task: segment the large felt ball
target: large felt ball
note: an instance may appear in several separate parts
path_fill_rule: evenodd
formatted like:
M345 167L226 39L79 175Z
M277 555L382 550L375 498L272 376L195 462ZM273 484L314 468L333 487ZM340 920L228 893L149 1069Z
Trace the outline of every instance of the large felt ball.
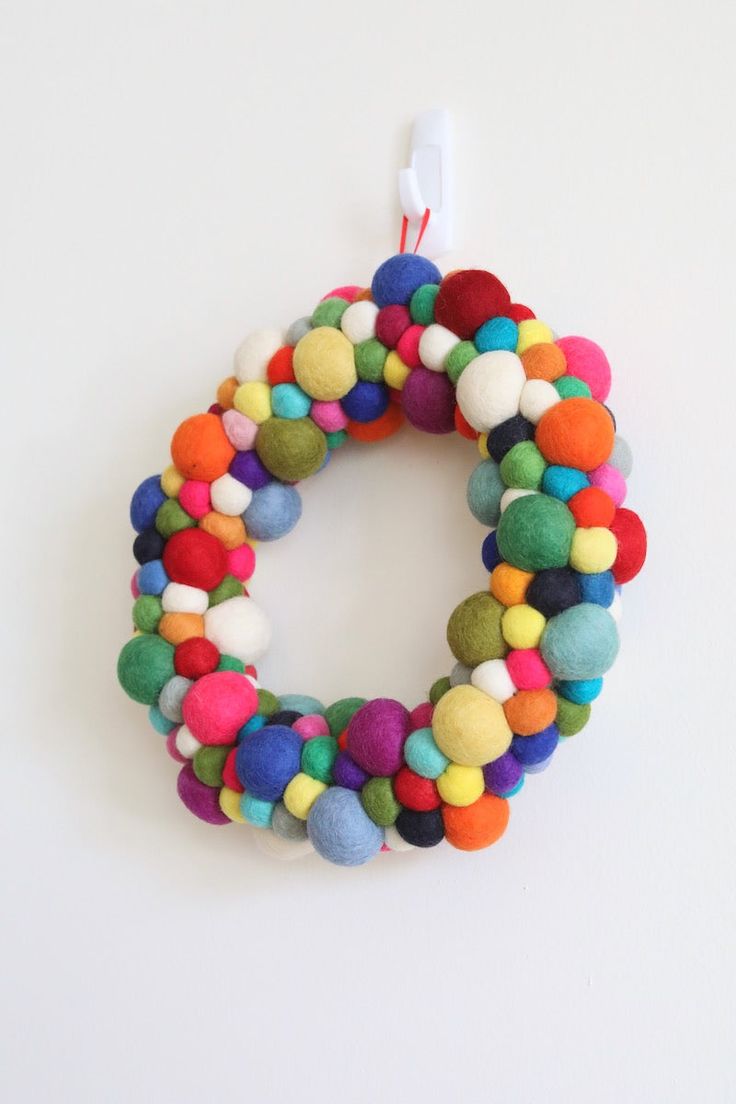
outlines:
M442 278L440 271L433 263L423 256L411 254L398 254L384 261L375 272L371 286L372 298L379 308L394 304L408 305L414 294L422 285L439 284Z
M296 380L302 389L314 399L325 401L341 399L356 383L357 377L352 343L342 332L330 326L321 326L312 330L299 341L294 350L293 366Z
M435 303L434 311L435 321L456 333L460 338L471 340L483 323L496 316L506 315L511 302L508 291L498 279L487 271L469 269L458 271L448 276L442 281Z
M440 698L433 715L432 728L437 747L453 762L469 766L482 766L503 754L511 743L512 735L502 707L499 703L474 686L465 685L452 688Z
M302 744L302 738L288 726L274 725L246 734L239 745L236 754L236 769L238 777L246 792L264 801L279 801L291 779L299 773Z
M278 539L292 530L299 520L302 510L301 496L294 487L274 481L263 488L255 492L250 503L243 513L243 519L249 537L257 540L268 541Z
M540 419L535 436L536 444L549 463L590 471L609 459L614 443L614 426L610 415L604 406L592 399L583 397L574 397L562 401L551 407Z
M142 635L134 637L126 643L119 656L117 670L119 682L129 697L138 702L150 705L155 704L164 685L174 676L173 647L158 635Z
M325 459L327 452L327 443L324 432L309 418L297 419L284 419L272 417L260 427L256 441L256 450L263 465L281 482L294 483L304 479L318 471Z
M166 500L166 496L161 487L161 476L153 475L144 480L137 488L133 495L130 506L130 518L132 527L139 533L154 526L158 510Z
M438 845L444 838L444 825L440 809L423 812L407 809L402 809L395 822L395 828L401 838L407 843L413 846L425 848Z
M640 518L635 512L625 508L616 509L611 529L618 543L617 555L612 568L615 581L619 584L623 584L634 578L641 569L646 559L647 545L646 531Z
M403 763L403 746L410 729L410 715L401 703L392 699L380 698L369 701L353 714L347 730L347 750L357 764L373 776L391 777Z
M168 541L164 553L163 562L167 575L172 581L207 591L212 590L220 584L227 571L227 551L221 542L215 537L201 529L189 529L173 534Z
M267 649L271 639L271 627L266 615L251 598L244 596L235 596L210 608L204 616L205 635L219 650L221 654L235 657L247 665L253 663L261 657Z
M500 515L500 504L501 498L506 488L501 476L498 465L494 460L488 459L481 462L472 472L467 485L467 502L473 516L484 525L495 526L498 522Z
M205 675L196 681L183 700L182 709L184 722L198 741L206 745L220 745L234 742L237 732L255 714L258 704L257 694L252 684L245 676L232 671L222 671Z
M455 658L472 669L484 661L501 657L507 652L501 629L501 620L506 608L489 593L481 591L463 600L455 609L450 617L447 628L447 641Z
M366 813L357 794L351 790L336 786L325 791L313 804L307 819L307 832L316 851L324 858L338 865L347 866L358 866L368 861L380 850L384 840L384 830L373 822Z
M567 374L582 380L588 384L593 399L603 403L609 394L611 383L611 369L604 351L593 341L583 337L563 337L556 342L557 347L563 352L567 367Z
M343 398L340 405L351 420L363 423L371 422L378 418L386 411L389 401L389 392L384 384L359 380Z
M210 482L225 474L235 454L235 450L227 437L220 418L212 412L193 416L182 422L175 432L171 444L171 455L177 469L186 479L201 480Z
M498 548L506 561L523 570L534 572L550 568L566 566L576 525L572 515L564 503L554 498L541 494L530 494L512 500L501 516L497 531Z
M470 362L461 375L457 385L457 401L464 416L472 427L481 432L488 432L505 421L519 414L520 396L526 380L522 363L517 355L504 349L482 354Z
M612 666L619 648L618 634L615 622L608 611L597 604L581 603L562 612L548 621L541 642L540 648L544 661L556 679L573 680L586 680L600 677Z
M267 367L270 360L283 344L283 335L275 329L262 329L252 333L246 337L236 351L234 358L234 374L239 383L265 380Z
M455 390L451 382L445 374L432 371L424 367L418 367L409 373L401 393L401 403L407 418L415 427L425 432L437 434L454 432Z
M494 843L503 835L508 823L510 812L508 801L491 793L484 793L475 802L464 807L446 804L442 811L446 838L451 845L461 850L472 851L487 847Z
M220 809L220 790L206 785L197 778L191 763L186 763L182 768L177 779L177 791L181 800L188 810L200 819L210 824L217 825L229 824L232 820Z

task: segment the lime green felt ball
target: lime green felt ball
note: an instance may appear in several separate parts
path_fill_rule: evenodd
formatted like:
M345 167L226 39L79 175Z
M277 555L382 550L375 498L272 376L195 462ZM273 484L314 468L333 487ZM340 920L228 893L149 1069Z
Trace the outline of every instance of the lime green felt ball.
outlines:
M160 692L165 683L175 675L173 659L174 647L158 635L143 635L131 638L123 648L118 659L117 672L120 683L127 694L134 700L143 704L151 705L156 703Z
M220 584L216 588L209 592L208 598L210 607L217 605L233 597L240 596L244 593L244 588L242 582L232 575L226 575Z
M393 792L391 779L382 777L373 777L363 787L361 793L361 800L364 810L373 822L382 827L387 827L393 824L401 811L401 805L397 802Z
M412 296L410 302L410 314L413 322L420 325L428 326L434 322L434 311L435 303L439 290L439 284L426 284L419 287Z
M429 692L429 699L432 705L436 705L443 696L448 692L451 687L450 681L448 676L444 676L437 679L432 685Z
M328 706L324 713L331 735L336 738L344 731L353 715L365 703L366 699L359 697L342 698Z
M230 746L226 745L202 746L196 751L193 761L193 770L198 779L206 785L212 787L220 787L223 783L222 773L224 765L230 750Z
M533 494L520 497L511 502L501 516L497 530L497 543L500 554L507 562L520 569L534 572L551 568L565 567L568 563L573 535L576 527L574 518L567 506L558 499L542 494Z
M587 723L591 714L591 707L590 703L580 704L574 703L558 694L556 724L562 736L572 736L581 731Z
M547 465L540 451L532 441L521 441L516 444L505 454L500 464L500 475L507 487L523 489L538 490L541 486L542 478Z
M471 668L485 661L503 657L507 650L501 628L501 620L506 607L485 590L470 596L458 605L450 617L447 628L447 641L454 656L462 663Z
M169 498L159 508L156 515L155 526L158 532L167 539L175 533L196 526L196 521L185 512L176 499Z
M158 596L148 595L140 595L136 600L133 606L133 621L136 628L144 633L155 633L163 613L161 600Z
M348 301L339 297L330 297L320 302L313 312L311 319L313 327L328 326L339 328L342 316L349 305Z
M272 417L260 425L256 439L256 450L261 461L275 477L283 482L294 483L305 479L320 469L327 453L327 444L324 433L310 418L290 419Z
M470 362L472 360L479 355L476 346L470 341L461 341L452 348L445 363L445 369L450 380L456 384L464 370Z
M358 377L362 380L370 382L381 382L383 378L384 367L388 353L388 348L375 338L370 338L356 345L354 351L355 364Z
M331 736L320 736L305 740L301 758L301 770L312 778L330 785L333 781L332 768L338 752L337 740Z

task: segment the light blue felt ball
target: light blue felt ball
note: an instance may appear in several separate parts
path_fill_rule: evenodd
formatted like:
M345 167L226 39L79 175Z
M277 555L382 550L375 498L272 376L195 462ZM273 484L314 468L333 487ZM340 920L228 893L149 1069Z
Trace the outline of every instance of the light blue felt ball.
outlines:
M303 715L322 715L325 710L323 703L317 699L308 695L294 694L279 695L279 709L297 712Z
M436 745L431 727L416 730L409 735L405 743L403 751L405 760L410 769L422 777L434 780L442 774L449 764L449 760Z
M272 802L263 800L255 797L252 794L244 793L240 800L240 811L245 820L253 826L261 828L269 828L271 824L274 807Z
M280 417L288 419L296 419L308 416L311 406L311 398L295 383L282 383L273 387L271 394L272 410L274 415Z
M252 499L242 516L248 535L256 540L269 541L278 539L292 530L299 520L302 510L301 498L296 488L274 480L254 492Z
M506 487L501 477L498 464L490 458L479 463L471 474L467 486L467 502L473 516L484 525L495 526L500 518L500 501Z
M316 851L325 859L341 866L357 866L369 861L380 849L384 841L384 831L369 818L362 806L359 795L354 791L337 786L333 786L320 795L310 810L307 821L308 835Z
M618 653L619 641L616 624L609 612L601 606L590 603L581 603L565 610L548 621L542 636L540 648L543 657L552 674L558 679L571 680L585 680L598 678L611 667Z

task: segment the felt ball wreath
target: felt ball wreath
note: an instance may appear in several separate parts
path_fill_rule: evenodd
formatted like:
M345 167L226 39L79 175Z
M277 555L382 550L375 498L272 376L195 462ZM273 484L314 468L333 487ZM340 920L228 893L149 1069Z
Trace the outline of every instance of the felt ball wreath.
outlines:
M559 743L584 728L619 648L617 621L621 587L639 573L646 554L646 533L638 515L623 505L632 460L606 402L612 378L608 360L599 345L583 337L558 337L486 270L460 270L444 276L427 258L401 253L380 265L369 287L338 287L285 331L262 330L248 336L235 353L234 373L219 385L214 406L185 420L173 434L170 466L139 484L130 507L137 569L132 581L134 634L119 654L118 677L129 697L148 706L150 721L179 767L178 794L191 813L214 826L246 822L269 834L272 850L288 855L314 849L328 861L352 867L386 850L433 847L444 839L461 851L488 847L505 832L511 799L529 775L547 767ZM477 446L481 458L466 487L469 509L487 531L480 550L489 588L467 596L450 615L446 636L456 664L413 709L389 698L346 697L327 705L303 693L274 693L259 684L255 665L270 644L269 619L249 594L258 543L283 538L302 514L298 483L322 470L345 443L381 441L407 421L429 434L458 432Z

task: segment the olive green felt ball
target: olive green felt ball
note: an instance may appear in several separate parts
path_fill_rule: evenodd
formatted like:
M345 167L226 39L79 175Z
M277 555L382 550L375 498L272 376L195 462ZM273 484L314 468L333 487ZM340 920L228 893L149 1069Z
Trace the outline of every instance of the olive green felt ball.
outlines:
M302 772L317 780L331 785L333 781L332 769L338 750L337 740L331 736L320 736L308 739L304 743L301 759L301 766Z
M349 305L348 301L339 297L330 297L320 302L312 314L311 321L313 327L328 326L339 328L342 316Z
M455 385L469 362L479 355L476 347L472 341L461 341L452 348L445 362L445 368L447 375Z
M340 699L328 706L324 713L331 735L336 738L346 729L352 716L366 702L366 698L356 697Z
M226 575L220 584L216 588L209 592L208 598L210 607L217 605L233 597L241 596L244 592L243 584L237 578L232 575Z
M533 572L567 566L572 540L576 528L574 518L567 506L558 499L542 494L532 494L520 497L511 502L501 516L497 530L497 543L500 554L507 562L520 569Z
M451 683L448 676L444 676L437 679L432 685L429 692L429 699L432 705L436 705L439 701L451 688Z
M556 724L562 736L572 736L582 730L589 720L591 713L591 707L589 703L581 704L573 703L558 694L557 705Z
M144 633L155 633L163 613L162 604L159 596L147 595L141 595L136 600L133 606L133 621L136 628Z
M424 326L428 326L434 322L434 308L440 285L434 284L426 284L419 287L412 295L409 306L411 318L414 323Z
M468 597L456 607L449 620L447 628L447 641L454 656L462 663L469 667L473 668L485 661L503 657L507 650L501 629L501 621L505 608L497 599L484 590Z
M202 746L196 751L193 761L193 769L196 776L201 782L210 787L220 787L223 783L222 771L230 749L230 745L220 745L218 746Z
M360 379L369 382L382 382L384 367L388 353L388 348L375 338L371 338L356 345L354 351L354 356L357 374Z
M516 444L505 454L500 464L500 475L507 487L512 488L539 490L546 467L546 461L537 447L532 441L521 441Z
M246 665L240 660L235 657L223 653L220 658L216 671L235 671L243 674Z
M327 444L324 433L310 418L290 419L271 417L260 426L256 439L256 450L261 461L275 477L283 482L292 483L301 481L319 470L327 453Z
M361 800L364 810L373 822L382 827L387 827L393 824L402 808L395 798L390 778L374 777L365 784L361 792Z
M137 702L150 705L155 704L162 687L175 673L173 659L174 647L158 635L144 635L133 637L123 648L118 659L117 672L119 681L126 693Z
M279 708L279 702L276 696L268 690L259 689L257 693L258 699L258 704L257 713L262 716L268 717L277 712Z
M159 508L156 515L155 526L158 532L167 539L177 532L195 526L197 522L185 512L176 499L169 498Z

